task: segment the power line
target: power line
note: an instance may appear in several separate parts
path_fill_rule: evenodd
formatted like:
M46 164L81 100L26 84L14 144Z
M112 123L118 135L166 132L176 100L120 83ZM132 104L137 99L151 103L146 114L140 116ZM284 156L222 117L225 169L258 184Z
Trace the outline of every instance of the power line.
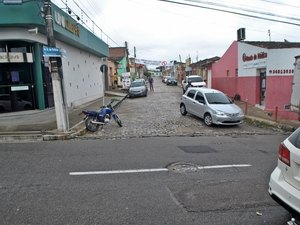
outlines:
M300 26L300 24L286 21L279 20L277 19L267 18L265 17L252 15L244 13L227 10L223 9L213 8L213 7L197 5L188 3L172 1L173 0L158 0L156 1L160 1L168 3L181 5L195 7L200 8L217 11L225 13L228 13L237 15L241 16L250 17L252 18L265 20L275 22L283 23L291 25Z
M218 3L211 2L198 0L184 0L190 2L195 2L204 4L217 6L220 7L232 9L239 10L252 13L265 15L268 16L277 17L292 20L300 21L300 19L299 18L283 16L272 13L260 11L248 9L239 7L235 7L233 6L229 7L226 5Z
M102 35L105 35L107 38L107 43L109 39L111 41L118 46L121 46L116 42L107 34L93 21L90 17L79 5L75 0L73 0L74 4L79 8L81 13L81 17L80 17L68 6L67 1L61 0L61 2L65 5L66 9L67 9L71 10L71 14L72 13L76 16L82 19L81 20L81 21L84 26L93 33L98 36L96 32L95 34L94 27L95 26L99 29L100 33L100 37L103 41L103 39ZM89 27L83 19L83 15L85 15L92 23L92 28Z

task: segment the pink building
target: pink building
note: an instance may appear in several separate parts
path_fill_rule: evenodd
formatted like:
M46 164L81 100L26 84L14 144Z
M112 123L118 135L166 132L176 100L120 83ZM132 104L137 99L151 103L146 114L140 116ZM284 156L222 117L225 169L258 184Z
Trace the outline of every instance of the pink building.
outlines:
M274 112L277 108L278 118L298 120L299 118L298 112L292 112L289 107L291 103L292 86L294 73L295 56L300 55L300 43L284 42L261 42L239 41L234 41L219 61L213 64L212 69L212 87L220 90L232 97L237 97L244 101L261 108L269 112Z

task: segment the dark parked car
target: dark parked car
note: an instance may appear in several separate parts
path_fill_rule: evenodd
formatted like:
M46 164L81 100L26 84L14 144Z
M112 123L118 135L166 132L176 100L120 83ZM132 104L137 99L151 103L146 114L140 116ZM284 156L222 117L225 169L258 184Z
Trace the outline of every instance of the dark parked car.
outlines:
M173 77L169 77L168 79L167 77L166 85L177 85L177 80Z

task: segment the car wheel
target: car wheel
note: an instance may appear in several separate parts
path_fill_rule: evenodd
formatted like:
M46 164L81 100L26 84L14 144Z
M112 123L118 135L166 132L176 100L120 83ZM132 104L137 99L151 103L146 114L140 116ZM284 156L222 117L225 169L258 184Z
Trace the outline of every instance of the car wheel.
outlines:
M212 126L212 118L210 114L208 113L207 112L204 116L204 122L206 126Z
M180 107L180 112L182 115L186 115L187 113L186 108L184 104L181 104Z

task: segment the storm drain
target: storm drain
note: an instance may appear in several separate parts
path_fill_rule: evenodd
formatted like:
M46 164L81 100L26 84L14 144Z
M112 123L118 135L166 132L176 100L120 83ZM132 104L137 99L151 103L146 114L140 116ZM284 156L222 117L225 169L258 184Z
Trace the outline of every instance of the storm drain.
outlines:
M216 150L207 145L200 145L196 146L178 146L181 150L187 153L211 153L216 152Z

